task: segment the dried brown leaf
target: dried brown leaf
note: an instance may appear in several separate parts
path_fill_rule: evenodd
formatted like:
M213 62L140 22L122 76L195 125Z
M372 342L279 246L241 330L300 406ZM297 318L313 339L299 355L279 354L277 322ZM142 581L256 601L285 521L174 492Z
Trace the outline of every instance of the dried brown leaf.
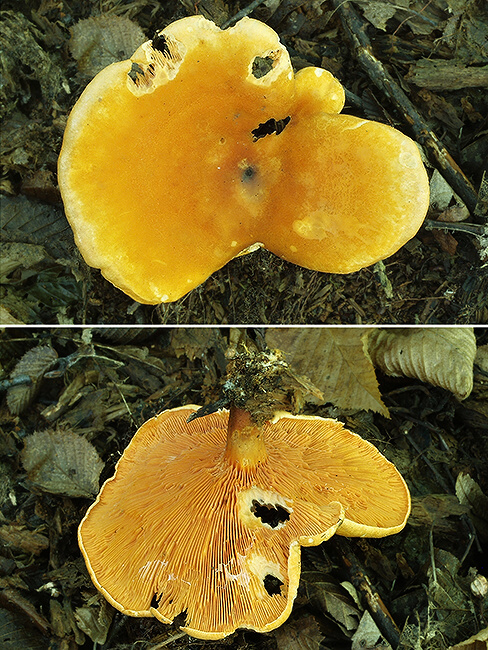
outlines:
M30 650L45 650L47 646L48 642L45 636L36 628L26 624L26 620L22 613L18 611L9 611L3 607L0 607L0 647L4 650L19 650L19 648L24 648Z
M72 56L77 60L79 70L88 77L92 77L109 64L129 58L139 46L147 39L139 26L128 18L107 14L103 14L81 20L72 27L72 37L69 45Z
M38 555L49 546L49 540L45 535L29 530L18 524L0 526L0 543L12 548L17 549L29 554Z
M454 495L446 494L433 494L423 497L412 497L412 509L409 521L410 526L426 528L434 527L438 530L442 529L449 530L449 522L444 521L447 517L454 516L458 517L468 512L467 506L459 502Z
M320 650L320 645L323 638L320 628L315 618L311 615L307 615L288 622L273 632L280 650Z
M488 643L488 627L486 627L477 633L464 641L453 646L449 646L449 650L486 650Z
M11 413L17 416L26 409L34 399L40 387L41 382L44 375L53 365L57 359L57 354L55 350L49 346L38 346L28 351L19 361L10 375L10 379L15 380L25 376L30 378L31 383L19 384L10 387L7 392L7 404Z
M480 346L477 350L475 359L475 363L479 368L482 372L488 375L488 344L486 345Z
M483 539L488 540L488 498L483 492L477 482L467 474L461 472L457 477L455 489L457 497L462 505L469 507L470 512L470 516L477 531Z
M83 437L69 430L48 430L36 432L27 438L22 454L22 462L29 479L34 486L47 492L75 497L90 497L97 493L99 488L99 475L104 465L92 444Z
M472 328L412 328L410 329L374 329L369 331L366 338L367 350L374 365L389 375L411 377L443 388L453 393L461 401L470 395L473 385L473 366L476 353L476 340Z
M171 343L172 347L177 357L186 356L191 362L196 358L203 358L210 348L225 349L220 331L216 328L177 328L172 332Z
M396 13L398 7L383 1L371 1L363 4L363 14L366 19L377 28L386 31L386 24Z
M319 611L326 612L335 620L345 634L351 636L353 631L357 629L361 614L349 592L342 586L325 579L323 573L310 571L302 574L302 581L309 601L317 607Z
M115 610L104 599L100 597L99 605L93 606L77 607L74 614L78 627L96 644L104 645L106 641L108 633L113 617Z
M352 639L351 650L391 650L391 645L383 639L382 635L375 622L368 611L366 610L363 614L358 627Z
M24 270L34 268L44 260L46 256L45 249L41 246L31 244L27 244L15 242L0 242L0 256L2 260L0 275L0 283L5 284L9 282L8 276L13 273L16 269L20 269Z
M266 332L266 341L269 346L281 349L285 353L288 363L299 373L308 377L323 393L324 399L321 403L330 402L341 408L355 410L372 410L388 417L388 411L381 398L373 366L364 351L362 337L364 330L360 329L310 328L299 329L291 328L272 329ZM316 398L308 400L317 402Z

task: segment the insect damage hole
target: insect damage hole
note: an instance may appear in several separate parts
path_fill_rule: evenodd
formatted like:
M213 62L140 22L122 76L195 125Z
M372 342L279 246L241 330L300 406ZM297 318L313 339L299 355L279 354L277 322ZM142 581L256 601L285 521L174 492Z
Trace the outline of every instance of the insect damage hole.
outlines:
M153 49L158 50L164 56L168 58L172 58L172 53L169 46L168 41L163 34L157 34L152 40L151 42Z
M127 73L129 78L137 85L140 81L139 77L145 78L144 77L145 73L142 67L137 64L138 63L132 62L131 70Z
M270 72L273 68L275 63L275 59L269 56L264 57L256 56L252 63L252 73L255 78L259 79L263 77Z
M260 123L258 127L251 131L253 138L254 143L259 139L268 135L274 134L279 135L283 131L290 121L291 117L288 116L282 119L276 120L272 118L263 123Z
M162 597L162 593L160 594L155 593L152 598L151 601L150 607L156 609L159 607L159 603Z
M280 505L268 504L263 504L253 499L251 510L255 517L260 519L264 524L268 524L272 528L276 528L279 526L283 526L290 517L290 512Z
M280 579L275 576L271 574L267 574L264 578L263 583L265 589L269 596L280 595L281 593L281 587L284 583Z

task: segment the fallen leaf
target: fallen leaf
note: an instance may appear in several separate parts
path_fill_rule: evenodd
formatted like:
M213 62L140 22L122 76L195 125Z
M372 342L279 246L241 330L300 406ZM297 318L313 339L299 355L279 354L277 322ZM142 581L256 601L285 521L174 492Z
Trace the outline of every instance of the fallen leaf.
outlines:
M54 364L57 360L57 354L55 350L49 346L38 346L26 352L16 365L10 376L10 380L17 380L23 377L30 379L30 383L21 383L9 387L7 394L7 404L12 415L18 415L24 411L34 399L40 387L43 376Z
M128 18L107 14L102 14L81 20L75 24L71 30L72 36L69 46L73 58L77 61L79 70L88 77L93 77L101 70L112 63L128 59L141 44L147 40L141 28Z
M458 474L455 487L456 495L462 505L469 507L470 517L475 527L481 538L488 541L488 498L483 492L477 482L468 475L462 472Z
M351 637L352 631L356 630L361 616L359 609L350 594L346 589L335 583L324 579L323 573L317 572L310 571L302 573L301 577L302 583L306 591L308 599L319 611L328 613L338 624L344 633Z
M40 631L29 625L26 625L25 617L19 612L11 612L4 608L0 608L0 647L4 650L19 650L19 648L23 648L31 650L45 650L49 643L46 637Z
M0 279L0 283L5 284L9 282L8 276L18 269L24 270L34 268L44 260L46 256L44 248L38 245L13 242L0 243L0 254L2 261Z
M458 517L468 512L467 506L459 502L455 495L447 494L432 494L424 497L413 497L411 514L408 522L410 526L426 528L434 527L438 531L444 530L448 531L450 527L449 522L444 521L447 517L454 516ZM456 522L455 527L459 524Z
M442 250L452 256L454 256L457 250L458 242L453 235L447 232L439 231L434 230L432 234L435 240Z
M438 215L437 220L439 221L451 223L462 222L469 218L470 214L468 208L464 205L455 205L448 208Z
M488 375L488 344L485 345L481 346L477 349L475 360L475 363L484 374Z
M177 357L186 356L191 362L196 358L203 359L208 350L212 348L224 350L226 347L223 342L221 332L215 328L175 328L172 333L171 340L171 345Z
M351 650L391 650L391 645L384 640L381 633L367 609L363 614L358 627L352 638Z
M385 2L377 1L371 1L364 5L362 9L365 18L377 28L386 31L386 23L397 13L397 7Z
M103 463L93 445L83 437L69 430L46 430L37 432L26 438L21 458L29 479L34 486L49 493L66 495L72 497L91 497L99 491L99 476L103 467Z
M315 618L311 615L307 615L288 622L274 631L274 635L276 639L279 650L320 650L323 635Z
M374 365L389 375L412 377L450 391L461 401L470 395L473 385L473 366L476 353L476 340L472 328L411 328L407 329L369 329L366 339L367 350Z
M108 633L113 617L115 610L104 599L100 598L99 606L87 606L76 608L74 615L78 626L92 640L94 644L104 645L106 641Z
M373 366L364 351L362 336L365 329L306 328L271 328L266 331L266 341L269 346L283 350L287 362L299 373L308 377L324 396L324 400L310 399L314 403L332 403L341 408L355 410L372 410L389 418L389 413L381 398Z
M485 627L476 634L458 644L449 647L449 650L486 650L488 642L488 627Z
M27 529L23 526L18 524L12 524L10 525L4 525L0 526L0 543L14 549L20 550L29 554L38 555L44 550L49 547L49 540L46 536Z

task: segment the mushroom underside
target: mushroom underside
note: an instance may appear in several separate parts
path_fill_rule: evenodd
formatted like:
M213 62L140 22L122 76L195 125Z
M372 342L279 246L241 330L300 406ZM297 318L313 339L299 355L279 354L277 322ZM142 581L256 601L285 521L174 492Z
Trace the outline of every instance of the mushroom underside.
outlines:
M182 629L199 638L221 638L242 627L265 632L281 624L289 615L298 586L300 571L300 545L318 545L340 529L344 516L386 534L403 526L407 515L404 484L374 447L344 429L340 423L330 420L331 438L327 443L319 432L318 419L301 421L291 416L265 427L268 458L250 470L228 463L224 456L228 413L223 411L186 424L187 417L199 407L188 407L163 413L141 426L118 464L115 476L107 482L79 528L79 541L94 583L114 606L132 616L155 616L167 624L184 611L186 619ZM378 496L378 473L381 462L387 464L387 483L404 495L396 501L387 494ZM345 435L353 446L341 456L340 438ZM362 472L363 463L371 469Z

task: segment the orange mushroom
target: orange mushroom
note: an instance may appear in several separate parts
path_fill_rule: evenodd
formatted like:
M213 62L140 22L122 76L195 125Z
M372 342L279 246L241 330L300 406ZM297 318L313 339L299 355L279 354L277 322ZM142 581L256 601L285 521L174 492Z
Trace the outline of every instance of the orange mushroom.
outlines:
M88 264L101 269L105 277L137 301L152 304L179 299L231 259L262 246L294 264L325 272L349 274L393 254L419 230L428 207L428 180L415 142L389 126L339 113L344 105L344 88L327 70L309 67L294 74L287 51L270 26L246 17L226 31L198 15L173 22L152 40L142 44L130 60L112 64L98 74L86 88L69 117L59 161L59 183L66 210L78 246Z
M334 534L380 537L398 532L404 527L411 508L409 492L397 469L380 454L374 446L347 430L337 420L277 413L273 419L257 427L246 410L230 408L186 422L199 407L191 405L166 411L146 422L135 435L117 465L114 476L106 482L79 526L79 543L94 584L115 608L131 616L153 616L168 624L183 611L187 618L182 630L201 639L220 639L243 627L264 633L281 625L289 615L297 592L300 574L300 546L320 545Z

